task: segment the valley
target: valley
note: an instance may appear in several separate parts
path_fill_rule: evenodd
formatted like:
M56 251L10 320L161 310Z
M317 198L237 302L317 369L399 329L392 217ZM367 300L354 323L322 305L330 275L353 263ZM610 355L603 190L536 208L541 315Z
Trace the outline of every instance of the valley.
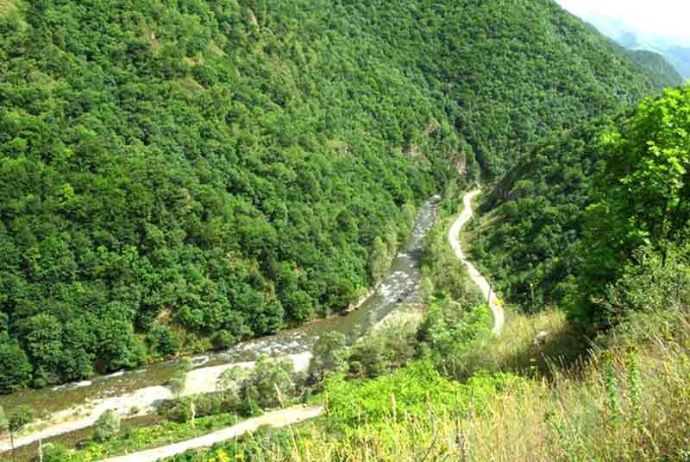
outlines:
M364 335L391 316L402 306L419 304L421 242L434 223L438 196L426 202L419 210L409 242L398 252L385 279L374 292L366 297L350 312L307 324L300 328L284 331L275 336L263 338L240 344L226 351L190 358L197 366L185 377L185 387L180 396L192 396L217 392L218 379L224 371L236 367L252 369L258 356L264 354L277 358L286 358L293 362L295 372L307 373L312 355L310 351L316 339L330 332L341 333L354 340ZM103 411L112 410L124 418L134 420L156 413L156 408L162 401L174 399L174 393L166 386L176 371L176 361L147 366L140 369L97 378L89 382L64 385L57 388L25 392L0 397L0 405L8 409L22 405L48 412L48 417L33 424L25 436L14 438L14 448L35 444L39 440L72 441L70 433L83 434L83 430L92 427ZM9 438L0 439L0 455L11 450Z
M642 31L608 37L562 7L568 0L412 0L405 2L357 0L122 0L0 0L0 459L4 462L219 462L622 461L688 462L690 416L690 85L683 82L683 3L637 19L667 26L660 51ZM602 30L623 25L642 5L628 5L624 12L606 0L589 5L607 14ZM585 17L585 0L569 7Z

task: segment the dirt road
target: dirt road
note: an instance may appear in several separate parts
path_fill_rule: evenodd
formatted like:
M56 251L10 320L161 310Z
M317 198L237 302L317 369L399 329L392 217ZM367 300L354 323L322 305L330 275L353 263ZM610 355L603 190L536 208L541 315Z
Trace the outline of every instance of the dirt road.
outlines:
M175 397L168 387L161 386L155 386L140 389L132 393L110 398L91 401L51 415L47 421L43 421L28 430L26 434L15 437L15 447L21 447L35 442L41 439L46 440L52 437L91 427L102 413L108 410L114 411L122 417L133 417L131 410L136 407L138 416L154 413L157 402ZM188 374L182 395L186 396L216 392L217 378L226 370L233 367L253 368L256 362L243 362L219 366L196 369ZM299 354L286 356L294 362L296 372L306 372L312 357L312 353L306 352ZM0 452L10 451L11 446L8 436L2 435L0 439Z
M488 300L489 306L493 314L494 321L493 334L500 335L503 329L505 321L505 315L501 301L492 289L489 283L466 257L459 240L459 236L462 229L470 220L473 215L472 200L480 194L481 190L476 190L466 194L463 199L464 204L464 208L461 214L451 227L448 238L451 245L457 256L466 267L469 275L473 282L480 288L485 300Z
M247 420L236 425L195 439L163 447L130 454L123 456L102 460L101 462L151 462L181 454L189 450L208 448L214 444L231 440L236 437L253 432L261 427L266 426L277 428L287 426L318 417L323 411L323 407L306 407L298 406L282 410L267 413L259 417Z

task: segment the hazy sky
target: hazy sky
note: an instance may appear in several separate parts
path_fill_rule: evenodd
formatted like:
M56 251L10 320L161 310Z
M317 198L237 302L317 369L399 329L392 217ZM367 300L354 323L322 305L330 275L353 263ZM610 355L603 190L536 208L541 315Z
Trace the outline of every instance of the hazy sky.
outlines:
M561 5L576 15L580 16L594 13L618 19L629 25L649 33L675 38L685 43L690 43L690 0L555 0Z

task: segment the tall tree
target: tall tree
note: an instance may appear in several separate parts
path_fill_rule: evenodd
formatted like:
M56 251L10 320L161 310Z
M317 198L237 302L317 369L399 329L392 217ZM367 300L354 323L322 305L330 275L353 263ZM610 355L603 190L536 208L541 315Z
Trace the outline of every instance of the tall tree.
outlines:
M579 286L581 295L572 316L582 323L600 327L609 324L604 314L597 309L596 299L602 295L606 285L617 279L635 250L643 246L650 246L663 255L664 262L670 245L686 242L690 236L690 128L690 85L680 89L667 90L661 98L644 100L633 116L616 131L605 136L605 145L608 151L603 169L596 177L593 193L594 203L587 209L583 247L586 261Z
M23 429L34 420L34 410L28 406L19 406L11 410L7 418L8 425L7 425L10 435L11 448L13 461L16 461L14 442L15 435Z

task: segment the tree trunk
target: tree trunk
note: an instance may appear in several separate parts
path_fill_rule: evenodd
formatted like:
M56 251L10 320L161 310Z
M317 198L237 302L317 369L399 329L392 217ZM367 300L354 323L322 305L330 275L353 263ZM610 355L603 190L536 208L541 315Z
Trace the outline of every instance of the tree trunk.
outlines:
M16 462L15 453L14 441L14 437L13 432L10 432L11 451L12 457L13 462Z
M190 405L191 423L191 427L194 431L195 427L195 423L196 409L194 401L190 401Z

